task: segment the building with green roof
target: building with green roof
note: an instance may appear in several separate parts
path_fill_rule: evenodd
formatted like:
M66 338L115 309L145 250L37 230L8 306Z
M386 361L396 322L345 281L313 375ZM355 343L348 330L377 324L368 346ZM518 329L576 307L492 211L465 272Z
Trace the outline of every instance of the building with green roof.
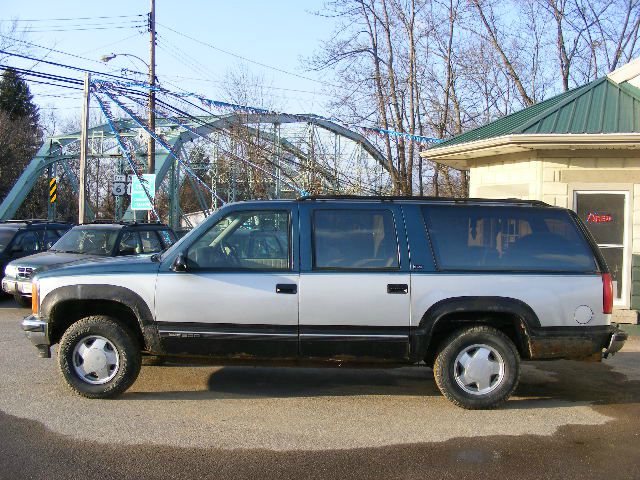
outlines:
M575 210L591 231L600 246L614 277L616 292L614 320L636 323L640 302L640 58L604 77L548 99L447 140L423 152L424 157L457 169L469 170L469 192L471 197L534 199Z

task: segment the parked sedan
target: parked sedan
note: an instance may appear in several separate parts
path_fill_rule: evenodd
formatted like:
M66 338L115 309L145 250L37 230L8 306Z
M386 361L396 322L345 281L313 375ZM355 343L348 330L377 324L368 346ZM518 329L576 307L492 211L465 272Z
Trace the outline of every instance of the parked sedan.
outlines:
M2 283L2 290L14 296L18 303L26 307L31 303L31 277L34 271L54 268L69 263L95 258L158 253L164 251L176 241L176 235L168 226L161 224L135 223L94 223L74 227L63 236L47 251L14 260L6 266Z

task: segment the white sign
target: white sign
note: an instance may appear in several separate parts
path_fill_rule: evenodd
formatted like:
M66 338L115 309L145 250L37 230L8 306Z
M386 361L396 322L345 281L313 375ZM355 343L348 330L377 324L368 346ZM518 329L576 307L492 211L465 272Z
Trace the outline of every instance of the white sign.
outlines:
M152 210L152 202L155 196L155 174L142 174L139 178L134 176L131 186L131 210ZM141 182L144 182L144 188L143 186Z
M126 190L126 184L123 182L114 182L112 185L112 191L113 195L117 196L121 196L125 194Z
M127 180L127 176L123 174L115 174L114 177L113 181L116 182L120 182L125 183Z

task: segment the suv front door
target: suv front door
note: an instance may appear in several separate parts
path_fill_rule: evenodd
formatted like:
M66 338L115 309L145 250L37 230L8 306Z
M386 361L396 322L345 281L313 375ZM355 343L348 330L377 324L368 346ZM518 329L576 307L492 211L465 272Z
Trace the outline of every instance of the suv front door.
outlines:
M409 357L410 297L409 291L410 281L408 252L401 208L390 203L378 204L345 204L325 202L301 203L301 245L300 302L300 355L307 357L401 360Z
M297 208L294 203L270 203L264 208L257 208L253 205L235 206L233 210L223 214L197 237L190 239L180 251L187 271L173 271L170 266L175 259L170 258L161 266L156 289L156 318L160 337L168 352L188 354L263 357L296 357L298 352L298 325Z

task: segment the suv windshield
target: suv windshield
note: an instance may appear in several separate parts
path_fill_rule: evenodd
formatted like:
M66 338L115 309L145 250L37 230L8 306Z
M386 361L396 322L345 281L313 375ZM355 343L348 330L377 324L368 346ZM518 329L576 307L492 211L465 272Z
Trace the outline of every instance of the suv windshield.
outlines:
M4 250L14 236L15 234L15 230L5 229L0 229L0 252L4 251Z
M99 229L93 228L89 229L75 228L69 231L52 246L51 251L70 253L75 253L97 255L111 255L113 251L115 243L119 233L118 229Z

